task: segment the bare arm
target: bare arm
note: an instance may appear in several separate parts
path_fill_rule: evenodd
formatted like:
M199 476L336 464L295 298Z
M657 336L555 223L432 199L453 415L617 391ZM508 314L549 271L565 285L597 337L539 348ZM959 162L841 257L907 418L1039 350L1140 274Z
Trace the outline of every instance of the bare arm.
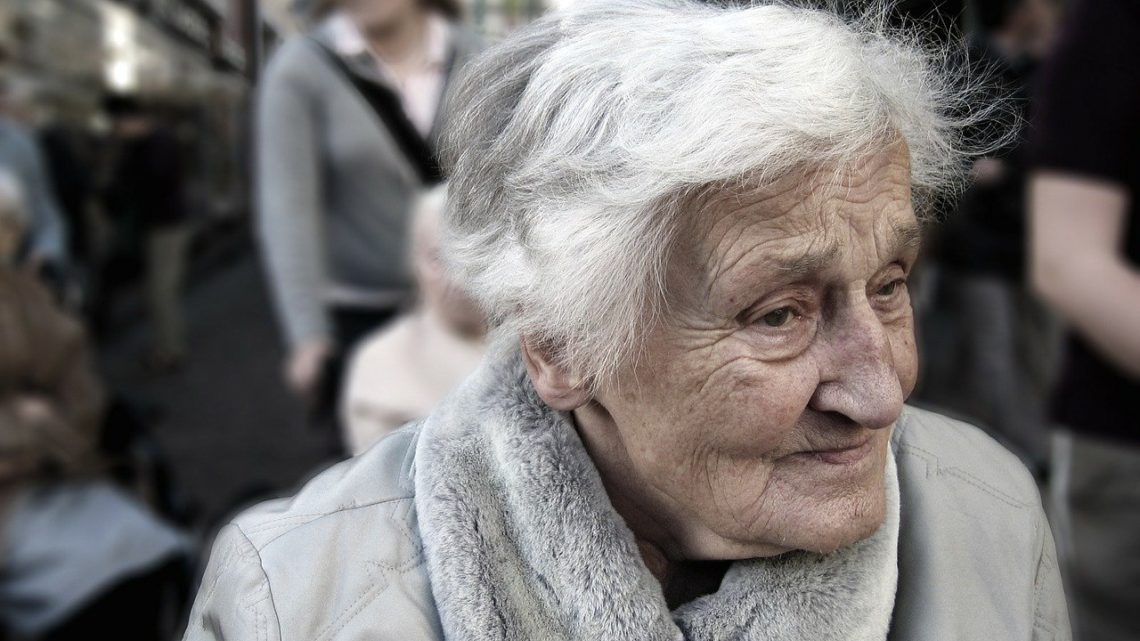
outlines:
M1129 203L1129 194L1122 186L1063 173L1038 172L1030 180L1031 249L1031 276L1034 289L1107 359L1132 376L1140 378L1140 271L1124 259L1121 249Z

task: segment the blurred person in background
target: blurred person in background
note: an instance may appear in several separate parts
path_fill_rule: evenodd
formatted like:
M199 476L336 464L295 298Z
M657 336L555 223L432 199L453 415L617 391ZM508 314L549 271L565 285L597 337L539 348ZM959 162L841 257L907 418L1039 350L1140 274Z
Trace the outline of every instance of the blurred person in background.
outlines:
M975 73L993 78L992 101L1008 104L1013 112L977 125L975 136L983 138L1016 123L1005 145L993 154L973 160L972 183L960 201L956 212L936 231L932 250L938 269L938 299L924 314L924 326L946 322L945 331L930 330L924 337L932 343L923 396L973 418L1014 449L1040 476L1047 465L1048 439L1043 412L1047 373L1053 370L1049 355L1055 352L1051 318L1024 286L1026 142L1030 112L1030 98L1038 64L1051 42L1055 28L1057 8L1052 0L988 0L974 4L979 30L968 39L968 60Z
M484 353L485 321L475 302L457 287L447 275L441 252L441 228L443 211L446 204L446 187L441 185L424 194L414 208L411 235L411 252L418 300L415 308L361 342L351 357L341 409L347 447L351 455L359 454L404 423L427 416L437 403L476 368Z
M179 534L154 517L136 500L99 477L98 449L105 406L104 390L95 376L82 326L62 310L27 269L16 264L15 258L28 218L20 183L9 174L0 173L0 569L0 634L15 633L20 639L51 640L107 638L157 641L172 630L162 620L167 597L174 609L186 588L186 545Z
M65 222L68 233L68 255L73 266L89 268L92 257L91 208L95 194L93 164L87 137L77 130L58 121L48 122L40 128L38 137Z
M0 315L3 341L0 345L0 379L5 395L6 418L39 415L45 418L41 436L48 442L56 442L67 460L75 461L94 451L97 431L104 405L103 391L92 371L83 329L80 324L60 310L26 265L21 265L15 260L28 221L25 195L20 182L11 174L0 170L0 268L3 311ZM8 438L18 431L12 422L4 422ZM65 439L53 438L68 429L75 438ZM58 413L58 420L47 420Z
M407 257L407 231L412 203L423 187L441 180L434 153L440 125L440 106L450 79L478 47L475 36L457 23L459 6L449 0L343 0L318 3L319 24L310 33L288 40L269 62L258 98L258 228L281 322L289 345L286 382L327 418L335 414L346 353L365 335L383 325L410 299L412 283Z
M179 368L187 355L182 299L183 279L193 230L187 206L185 184L186 178L181 147L172 130L135 96L111 95L104 102L104 108L114 125L114 160L104 194L105 207L114 227L111 255L99 284L100 301L96 304L100 328L105 324L113 292L121 283L119 254L140 251L144 254L146 296L152 331L151 345L142 362L150 372L160 373Z
M1030 198L1032 283L1037 291L1071 326L1064 366L1052 398L1051 419L1062 430L1054 442L1055 466L1052 482L1063 549L1067 549L1076 607L1076 622L1082 641L1119 641L1140 639L1140 37L1140 3L1076 0L1045 70L1035 114Z
M29 263L37 271L53 277L59 277L67 262L67 234L44 158L38 143L28 130L13 117L13 112L19 109L19 97L12 95L11 80L4 75L3 53L0 53L0 167L19 180L27 205L28 218L24 244L18 251L18 260Z

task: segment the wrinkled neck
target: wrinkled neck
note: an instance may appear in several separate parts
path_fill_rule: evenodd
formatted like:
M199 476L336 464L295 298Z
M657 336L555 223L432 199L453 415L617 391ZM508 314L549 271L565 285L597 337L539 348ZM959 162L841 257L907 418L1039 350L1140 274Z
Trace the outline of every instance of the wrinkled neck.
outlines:
M640 556L645 566L661 586L662 593L669 608L674 609L699 597L716 592L732 561L728 560L689 560L684 558L680 543L675 540L676 529L665 519L646 509L645 504L633 498L641 493L628 471L633 468L622 444L608 442L618 434L614 426L605 424L608 414L602 416L604 409L597 407L574 411L574 424L601 477L612 505L634 534Z
M573 422L590 458L597 470L612 506L634 535L647 568L660 582L666 578L670 561L684 558L679 537L680 519L669 517L668 511L654 495L653 490L638 476L620 432L608 411L596 401L592 401L572 412Z

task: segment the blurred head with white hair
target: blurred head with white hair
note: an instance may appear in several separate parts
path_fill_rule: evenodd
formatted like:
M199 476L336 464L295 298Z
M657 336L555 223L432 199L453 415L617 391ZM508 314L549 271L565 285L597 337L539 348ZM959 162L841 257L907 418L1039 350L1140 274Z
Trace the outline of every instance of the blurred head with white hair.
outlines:
M441 236L442 218L447 200L447 184L441 184L422 194L413 205L411 232L411 253L420 303L429 312L436 315L444 324L458 335L468 337L481 337L485 330L485 319L477 304L468 294L458 287L447 271L445 263L441 255Z

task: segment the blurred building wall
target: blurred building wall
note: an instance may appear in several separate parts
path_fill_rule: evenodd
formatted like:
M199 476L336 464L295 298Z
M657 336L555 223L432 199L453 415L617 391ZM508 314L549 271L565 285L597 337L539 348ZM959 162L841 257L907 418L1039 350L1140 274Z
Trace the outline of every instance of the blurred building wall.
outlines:
M28 95L29 125L63 125L96 139L106 133L107 123L98 109L103 96L111 92L138 95L175 118L190 149L194 207L208 216L240 214L248 209L246 158L248 103L253 71L259 67L262 41L278 39L278 27L265 23L257 12L241 12L243 0L3 0L0 4L0 50L5 54L4 73Z

